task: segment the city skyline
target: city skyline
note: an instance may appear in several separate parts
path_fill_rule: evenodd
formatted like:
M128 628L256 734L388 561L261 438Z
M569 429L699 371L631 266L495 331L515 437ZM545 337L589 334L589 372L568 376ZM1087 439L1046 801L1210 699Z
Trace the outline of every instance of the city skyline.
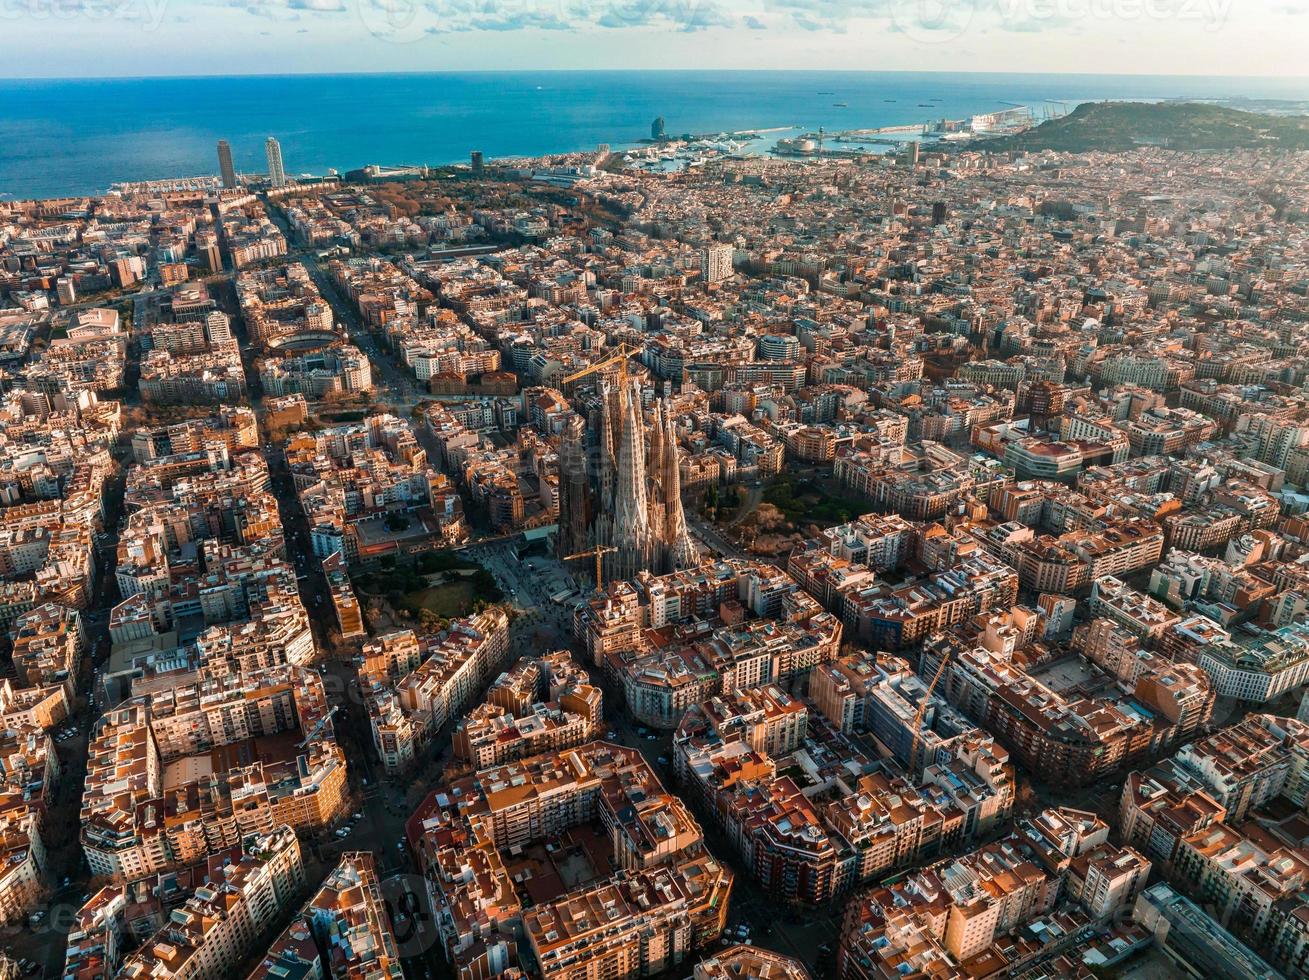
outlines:
M0 350L14 384L0 399L0 617L4 622L0 922L16 924L0 950L0 975L366 980L678 976L717 980L756 971L787 980L990 975L1171 975L1174 961L1250 980L1309 975L1309 851L1303 841L1309 754L1309 216L1293 193L1309 171L1309 118L1182 102L1094 102L1054 115L1023 104L957 115L949 86L898 94L938 120L875 130L792 130L682 138L655 112L640 112L649 142L532 157L306 174L296 126L240 127L205 141L207 173L167 175L80 199L0 201Z
M544 0L502 5L374 0L275 0L241 5L133 0L108 12L92 2L6 7L3 17L14 43L8 77L141 77L140 53L150 52L151 75L312 73L329 66L341 72L476 70L507 64L530 70L644 68L953 70L958 71L1091 72L1153 75L1193 75L1202 63L1208 75L1304 78L1299 43L1309 8L1302 4L1256 0L1238 7L1230 0L967 0L951 4L919 0L785 0L644 0L621 0L588 7ZM53 24L60 30L60 44L53 51L47 41ZM200 31L207 41L201 50L192 43Z
M0 0L8 58L0 99L0 980L586 980L1309 979L1309 77L1302 72L1307 0L473 0Z

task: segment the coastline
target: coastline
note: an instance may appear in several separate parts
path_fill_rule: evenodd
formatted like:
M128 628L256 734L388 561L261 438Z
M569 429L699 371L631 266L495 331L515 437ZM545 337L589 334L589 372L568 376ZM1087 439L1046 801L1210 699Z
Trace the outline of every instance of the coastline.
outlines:
M666 117L669 135L758 131L790 122L799 131L872 129L996 111L1015 104L1065 106L1087 101L1285 97L1309 91L1285 80L1239 80L1168 76L1068 75L973 73L801 71L669 71L600 71L401 73L362 75L188 76L176 78L0 81L0 191L9 200L91 195L107 191L109 185L216 173L216 140L229 139L239 172L262 173L264 138L276 134L285 149L287 172L321 174L380 163L443 166L466 161L475 149L490 160L586 151L601 143L631 148L650 135L651 119Z

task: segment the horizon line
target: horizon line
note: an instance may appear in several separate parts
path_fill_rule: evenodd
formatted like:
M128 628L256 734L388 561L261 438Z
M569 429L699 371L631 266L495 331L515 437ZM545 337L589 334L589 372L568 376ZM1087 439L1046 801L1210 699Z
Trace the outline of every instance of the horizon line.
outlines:
M949 71L938 69L889 68L866 69L854 68L806 68L784 67L762 68L680 67L628 68L616 67L576 68L521 68L420 69L363 71L314 71L98 75L32 75L0 76L0 83L31 82L103 82L232 79L322 78L489 75L570 74L721 74L911 75L1058 78L1176 79L1183 80L1206 79L1216 81L1309 82L1309 73L1294 75L1267 75L1154 72L1131 72L988 70Z

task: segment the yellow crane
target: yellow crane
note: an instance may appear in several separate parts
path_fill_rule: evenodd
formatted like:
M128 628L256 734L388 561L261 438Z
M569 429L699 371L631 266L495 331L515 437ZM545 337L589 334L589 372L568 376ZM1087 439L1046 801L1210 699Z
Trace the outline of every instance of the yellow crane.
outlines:
M565 376L562 380L561 385L567 385L594 374L601 373L616 366L619 368L620 379L625 383L627 379L627 363L632 357L641 353L640 349L624 344L620 344L614 353L608 357L585 368Z
M563 560L568 561L594 557L595 563L595 572L596 588L599 592L603 587L603 569L602 565L603 555L617 551L616 547L604 546L596 546L590 550L567 556Z
M304 739L297 744L296 748L304 748L312 742L316 740L320 732L328 726L332 718L337 712L339 706L332 706L328 712L317 722L305 736Z
M916 763L916 756L921 738L921 731L923 719L935 688L941 679L950 660L952 651L948 648L943 656L936 672L929 684L913 720L912 726L913 736L907 760L908 767L913 767Z

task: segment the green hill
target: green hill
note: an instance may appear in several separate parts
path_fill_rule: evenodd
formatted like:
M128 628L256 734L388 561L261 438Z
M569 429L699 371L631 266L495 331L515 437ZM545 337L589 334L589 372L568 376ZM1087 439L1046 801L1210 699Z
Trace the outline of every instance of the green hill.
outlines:
M1122 151L1145 145L1162 146L1180 150L1213 150L1249 148L1309 149L1309 116L1275 116L1208 104L1172 102L1157 103L1109 102L1083 104L1067 116L1046 122L1022 134L985 142L986 150Z

